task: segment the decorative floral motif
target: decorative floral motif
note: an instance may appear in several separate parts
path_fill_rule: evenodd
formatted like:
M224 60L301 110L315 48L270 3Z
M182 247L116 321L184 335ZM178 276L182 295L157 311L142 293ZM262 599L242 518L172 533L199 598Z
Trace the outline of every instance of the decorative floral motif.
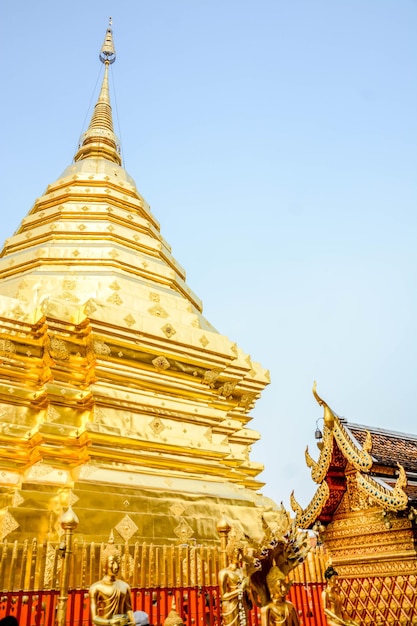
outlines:
M24 501L24 499L20 494L18 490L16 489L13 494L12 499L12 507L16 508L20 506Z
M70 353L69 349L66 342L55 336L51 338L50 343L51 353L52 357L61 360L65 360L69 359Z
M120 535L124 540L127 543L133 535L137 532L138 528L137 526L129 516L130 515L125 515L123 519L114 527Z
M194 533L193 529L191 527L185 519L181 519L180 523L174 528L174 532L176 536L180 539L182 543L187 543Z
M2 541L11 533L16 530L19 526L18 522L15 519L11 513L7 510L5 513L1 522L0 531L0 541Z
M166 428L165 426L159 417L155 417L149 424L151 428L155 434L159 434Z
M119 306L124 303L123 302L122 298L116 293L113 293L112 295L107 298L107 302L109 302L110 304L114 304L118 306Z
M220 369L215 369L211 370L207 370L204 374L202 381L202 383L207 385L212 388L214 387L214 384L220 375L222 370Z
M92 300L91 299L87 301L84 307L84 313L88 316L92 315L97 309L94 305Z
M199 339L199 341L204 348L209 344L209 341L205 335L202 335Z
M217 390L219 391L219 395L227 399L231 399L233 397L232 395L237 384L236 382L227 381Z
M162 371L166 370L170 368L170 364L168 360L163 356L159 356L152 360L152 363L154 366L158 371Z
M176 334L176 330L169 324L167 324L160 329L163 331L167 338L170 338Z
M156 305L148 309L148 311L151 315L162 318L166 318L168 317L168 313L166 311L163 307L159 305Z
M94 352L98 355L103 356L108 356L112 353L110 347L101 340L94 340L93 345Z
M7 356L16 352L16 347L14 343L12 341L4 339L0 339L0 355L3 356Z
M182 515L183 514L185 510L184 506L180 503L178 502L174 502L169 509L172 514L178 517Z
M129 314L123 318L129 328L136 324L136 320L133 318L131 314Z

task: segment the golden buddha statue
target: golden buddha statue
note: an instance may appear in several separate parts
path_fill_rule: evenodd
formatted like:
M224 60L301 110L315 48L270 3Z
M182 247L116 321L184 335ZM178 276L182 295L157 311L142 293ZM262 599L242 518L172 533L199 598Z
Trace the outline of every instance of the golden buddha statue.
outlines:
M299 626L299 619L294 604L286 599L291 583L286 580L286 575L274 564L270 569L266 577L266 583L270 598L270 601L261 608L261 626Z
M93 623L98 626L102 625L117 626L135 626L135 621L132 610L130 586L124 581L117 578L120 566L120 555L114 547L104 555L104 577L99 581L92 584L89 590L91 619Z
M182 618L178 612L177 611L176 606L175 597L173 597L171 606L171 610L168 615L164 621L164 626L184 626L184 622Z
M228 566L220 570L218 578L220 593L222 622L223 626L245 626L248 622L248 612L252 607L250 592L249 579L242 566L242 552L238 547L232 550L232 557Z
M324 611L327 621L328 626L358 626L357 622L353 621L344 610L343 607L340 595L340 589L337 571L330 565L326 570L324 574L327 584L322 593L323 605Z

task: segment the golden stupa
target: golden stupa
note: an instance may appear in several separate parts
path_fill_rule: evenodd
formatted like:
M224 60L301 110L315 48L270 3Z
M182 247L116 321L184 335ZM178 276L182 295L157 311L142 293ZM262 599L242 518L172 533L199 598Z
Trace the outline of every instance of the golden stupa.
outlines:
M263 484L257 478L264 466L250 460L251 447L260 435L248 427L251 409L269 380L268 373L230 340L215 330L202 315L202 304L185 283L185 272L173 257L153 214L123 166L113 126L108 83L109 65L116 59L110 24L99 56L104 66L103 82L88 129L82 137L73 163L39 197L12 237L6 241L0 256L0 426L1 539L11 541L28 539L49 540L59 537L61 513L71 504L79 519L78 531L86 540L104 541L114 528L122 538L156 543L177 542L218 542L217 522L224 516L241 522L245 528L258 521L260 509L276 506L259 492Z

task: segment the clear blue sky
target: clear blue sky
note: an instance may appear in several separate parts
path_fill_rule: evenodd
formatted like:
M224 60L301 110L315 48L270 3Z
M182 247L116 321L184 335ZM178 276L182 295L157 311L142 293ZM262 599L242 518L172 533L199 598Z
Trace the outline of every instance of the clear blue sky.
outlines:
M2 75L1 241L12 234L39 194L70 164L80 135L91 113L90 103L101 67L97 56L111 14L118 59L112 69L115 87L112 103L126 168L149 203L177 260L186 268L188 284L204 302L204 312L210 322L270 370L272 382L257 405L251 425L263 439L252 448L251 459L264 463L265 494L287 505L291 489L304 507L315 490L304 460L305 446L317 457L313 433L321 412L310 391L316 379L319 393L337 413L357 423L417 433L417 338L416 334L417 204L417 2L410 0L225 0L37 1L3 0L0 6Z

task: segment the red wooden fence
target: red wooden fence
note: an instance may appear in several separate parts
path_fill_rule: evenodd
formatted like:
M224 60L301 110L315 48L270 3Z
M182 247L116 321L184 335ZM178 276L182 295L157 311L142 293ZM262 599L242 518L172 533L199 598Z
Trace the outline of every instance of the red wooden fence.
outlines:
M186 626L221 626L220 616L219 591L217 586L206 586L204 587L184 587L175 589L158 588L132 589L132 598L133 610L141 609L147 612L152 626L162 626L171 608L174 593L178 613L182 616ZM56 605L59 591L26 591L4 592L0 598L0 618L10 614L18 618L19 626L54 626ZM299 615L301 626L326 626L321 599L323 583L312 583L308 584L294 583L290 589L289 598L295 605ZM89 599L87 590L69 590L66 622L68 626L91 626L89 615ZM249 618L249 626L260 626L260 613L256 606L251 612Z

